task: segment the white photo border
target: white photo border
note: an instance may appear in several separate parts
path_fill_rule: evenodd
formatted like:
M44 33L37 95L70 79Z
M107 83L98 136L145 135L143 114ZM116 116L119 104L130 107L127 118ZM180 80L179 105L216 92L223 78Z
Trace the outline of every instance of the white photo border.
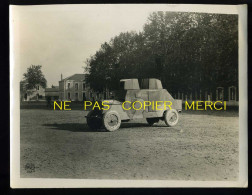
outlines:
M39 5L37 6L50 6L52 9L55 6L61 7L61 9L75 8L83 6L87 6L91 9L96 9L99 7L110 9L118 8L122 9L126 7L129 8L149 9L153 11L195 12L223 14L238 14L239 38L239 179L236 181L192 181L154 180L110 180L88 179L58 179L36 178L20 178L20 109L19 86L20 71L19 68L19 51L20 45L17 31L14 27L12 19L18 15L19 6L10 5L10 15L9 19L10 27L10 183L12 188L88 188L108 188L131 187L248 187L248 144L247 140L248 132L248 113L247 70L247 5L213 5L189 4L185 5L181 4L120 4L105 4L107 5L100 4L72 5Z

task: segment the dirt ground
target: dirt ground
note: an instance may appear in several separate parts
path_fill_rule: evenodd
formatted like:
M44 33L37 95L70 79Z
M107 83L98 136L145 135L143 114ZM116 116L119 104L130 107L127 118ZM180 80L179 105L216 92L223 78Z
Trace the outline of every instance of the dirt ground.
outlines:
M86 111L62 111L27 109L21 109L21 127L20 132L21 138L21 177L44 178L72 178L95 179L157 179L180 180L238 180L238 118L238 112L232 111L217 111L213 112L207 111L199 111L183 112L180 116L180 120L177 126L172 128L166 127L163 121L156 124L152 127L148 126L145 120L123 123L120 129L114 132L95 131L91 131L87 128L85 119Z

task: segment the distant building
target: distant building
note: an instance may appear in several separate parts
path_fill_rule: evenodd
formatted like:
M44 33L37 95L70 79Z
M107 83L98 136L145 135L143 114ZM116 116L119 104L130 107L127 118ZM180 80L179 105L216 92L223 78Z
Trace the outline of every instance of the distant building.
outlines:
M92 100L93 96L93 95L88 84L86 84L85 79L86 74L75 74L64 79L63 79L61 75L61 81L59 81L59 98L60 100L64 100L79 101Z
M58 100L59 98L59 86L53 86L50 88L45 88L45 98L47 99L54 100Z
M27 89L27 87L26 87L28 83L25 80L20 82L20 95L21 101L36 101L45 100L45 88L44 88L40 85L39 84L35 85L35 88L31 89Z
M217 87L216 90L212 90L206 91L200 90L200 92L183 93L183 92L172 93L173 97L177 99L181 99L184 101L182 102L189 101L187 102L196 101L225 101L227 102L227 106L239 106L239 98L238 87L236 86L229 86L227 87Z

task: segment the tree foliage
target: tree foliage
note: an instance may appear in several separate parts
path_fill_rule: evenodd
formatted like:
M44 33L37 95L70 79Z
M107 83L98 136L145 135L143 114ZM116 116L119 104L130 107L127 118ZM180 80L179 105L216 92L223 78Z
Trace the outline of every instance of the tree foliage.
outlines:
M24 76L24 78L27 82L27 89L31 89L35 88L35 86L39 84L40 85L44 88L47 86L47 82L43 74L41 68L43 67L40 65L31 65L31 66L27 68L27 72L23 74Z
M101 91L105 88L115 89L120 79L127 78L157 78L161 79L163 86L172 92L184 92L199 91L199 89L210 90L215 89L218 85L223 87L233 85L238 85L238 16L234 15L209 14L197 13L161 12L151 13L142 31L138 33L134 32L129 32L121 33L117 36L112 38L109 43L105 42L97 52L87 60L86 66L86 70L89 74L87 80L95 90Z

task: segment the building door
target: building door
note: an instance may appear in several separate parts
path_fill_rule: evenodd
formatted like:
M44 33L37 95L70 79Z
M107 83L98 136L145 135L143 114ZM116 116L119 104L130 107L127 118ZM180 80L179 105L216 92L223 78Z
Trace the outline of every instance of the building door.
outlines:
M78 101L78 93L75 93L75 100Z

